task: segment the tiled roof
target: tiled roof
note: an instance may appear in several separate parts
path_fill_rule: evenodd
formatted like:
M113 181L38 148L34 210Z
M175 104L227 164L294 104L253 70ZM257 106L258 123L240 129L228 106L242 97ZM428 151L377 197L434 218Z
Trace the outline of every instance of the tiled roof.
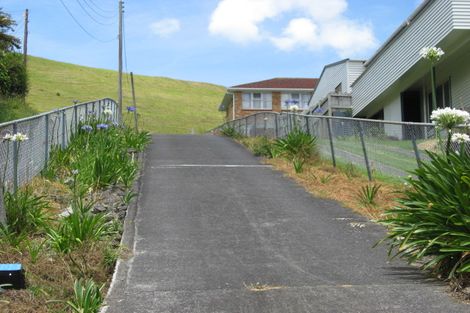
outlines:
M271 89L315 89L319 80L315 78L274 78L272 79L266 80L244 84L233 86L229 88L237 88L258 89L266 89L264 88Z

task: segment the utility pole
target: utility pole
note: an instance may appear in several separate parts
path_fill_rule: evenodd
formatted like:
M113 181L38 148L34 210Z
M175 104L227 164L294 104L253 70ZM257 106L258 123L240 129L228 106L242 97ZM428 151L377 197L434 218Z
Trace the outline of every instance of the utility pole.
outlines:
M25 10L24 19L24 31L23 48L24 62L25 68L27 65L27 57L28 39L28 32L29 14L29 10L27 9Z
M119 41L118 48L118 55L119 63L118 67L119 71L118 78L118 113L119 121L122 121L123 107L123 94L122 90L123 80L122 82L123 70L123 1L119 0L119 33L118 37Z
M133 72L130 72L131 79L132 95L133 99L134 113L133 111L134 116L135 130L138 131L138 127L137 110L136 99L135 94L134 79Z

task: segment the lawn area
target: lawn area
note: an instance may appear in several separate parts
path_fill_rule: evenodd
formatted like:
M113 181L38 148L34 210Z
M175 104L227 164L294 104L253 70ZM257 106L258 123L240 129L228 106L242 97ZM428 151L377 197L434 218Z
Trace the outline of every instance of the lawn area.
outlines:
M403 172L404 175L409 171L416 169L417 163L413 149L412 142L408 140L400 141L365 137L366 149L371 167L376 170L384 172L394 169ZM334 139L334 147L337 157L338 158L347 161L346 154L350 157L352 155L356 156L363 164L363 151L360 139L356 137L339 137ZM329 148L329 140L319 140L320 145ZM424 151L420 151L420 156L425 157ZM392 174L396 173L388 173Z
M161 77L154 77L135 75L136 95L141 127L151 132L160 133L186 134L194 132L201 133L219 125L223 120L223 114L217 110L225 91L225 87L205 83L185 81ZM76 100L83 102L106 97L117 99L117 75L115 71L93 68L58 62L30 56L29 65L30 90L27 101L33 110L43 112L70 105ZM124 106L132 105L132 100L129 80L124 76Z

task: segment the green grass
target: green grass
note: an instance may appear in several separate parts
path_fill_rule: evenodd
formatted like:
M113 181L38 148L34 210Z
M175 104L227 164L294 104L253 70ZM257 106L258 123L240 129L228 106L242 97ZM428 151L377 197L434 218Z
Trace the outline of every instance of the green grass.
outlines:
M368 157L372 167L377 163L403 171L405 173L416 169L417 163L411 141L400 141L374 138L366 137L366 144ZM346 152L353 154L363 159L363 154L362 145L360 139L355 137L345 137L343 138L336 138L334 141L334 148ZM329 140L323 140L322 145L329 147ZM422 150L420 154L424 157L423 152Z
M27 105L22 98L0 98L0 123L9 121L29 116L36 114L37 112Z
M225 91L225 87L204 83L184 81L161 77L154 77L135 75L136 95L141 127L151 132L182 134L194 132L201 133L219 125L223 122L223 114L217 110ZM30 91L26 102L36 111L43 112L70 105L76 99L83 102L105 97L117 99L117 73L113 71L93 68L58 62L35 57L29 57L29 69ZM124 106L132 105L131 90L127 80L124 76Z

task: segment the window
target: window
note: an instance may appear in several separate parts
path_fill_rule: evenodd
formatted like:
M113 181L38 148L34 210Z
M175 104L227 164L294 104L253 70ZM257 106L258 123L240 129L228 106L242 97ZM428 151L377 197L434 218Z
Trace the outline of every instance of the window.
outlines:
M282 109L284 110L288 110L291 106L296 105L301 109L307 109L309 105L311 94L307 93L284 93L281 95L281 99Z
M436 88L436 94L437 108L452 107L451 90L451 84L450 79L444 83ZM428 96L429 112L432 112L432 93L429 93Z
M266 110L271 110L272 108L272 94L270 93L258 93L254 92L256 93L243 93L242 97L243 105L242 103L243 109Z

